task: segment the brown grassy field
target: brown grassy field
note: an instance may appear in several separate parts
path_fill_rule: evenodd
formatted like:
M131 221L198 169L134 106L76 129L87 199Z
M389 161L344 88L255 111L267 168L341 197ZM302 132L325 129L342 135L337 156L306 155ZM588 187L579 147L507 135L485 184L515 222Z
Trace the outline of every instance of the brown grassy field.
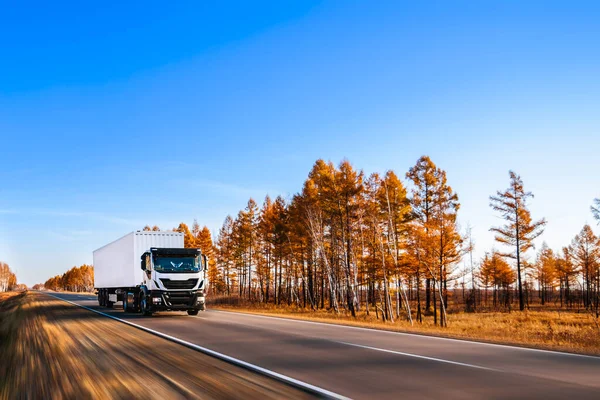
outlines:
M337 315L326 310L312 311L300 308L268 305L213 305L212 308L288 318L299 319L377 329L447 337L552 350L594 355L600 355L600 322L588 313L568 311L547 311L460 313L448 314L448 328L442 328L433 325L432 316L425 317L422 325L415 322L412 326L404 319L393 322L384 322L377 319L373 311L368 315L364 312L359 312L356 319L346 314Z
M245 397L269 399L292 398L307 398L306 394L274 381L150 334L44 295L24 293L0 293L0 399L27 398L38 399L141 398L170 399L185 398L220 399Z

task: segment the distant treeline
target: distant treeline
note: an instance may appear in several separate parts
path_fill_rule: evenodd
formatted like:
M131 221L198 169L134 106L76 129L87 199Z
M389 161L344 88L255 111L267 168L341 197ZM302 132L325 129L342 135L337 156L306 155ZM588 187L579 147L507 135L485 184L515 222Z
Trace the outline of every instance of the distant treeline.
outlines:
M92 265L84 265L77 267L73 267L62 275L58 275L47 280L42 286L46 289L57 291L88 292L92 292L94 288L94 271ZM39 289L41 285L35 285L33 289Z
M11 270L8 264L4 263L5 262L0 262L0 292L4 292L13 290L17 288L17 278L15 274Z

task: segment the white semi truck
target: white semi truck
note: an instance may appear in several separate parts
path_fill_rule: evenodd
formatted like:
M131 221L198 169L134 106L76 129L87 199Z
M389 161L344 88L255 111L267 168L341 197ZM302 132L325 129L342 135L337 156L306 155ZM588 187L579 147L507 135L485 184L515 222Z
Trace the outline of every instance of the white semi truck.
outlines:
M184 248L184 233L175 232L135 231L94 251L93 258L95 287L98 294L99 305L111 308L114 303L121 301L125 312L139 312L148 316L157 311L186 311L190 315L197 315L199 311L205 310L205 275L207 259L199 249Z

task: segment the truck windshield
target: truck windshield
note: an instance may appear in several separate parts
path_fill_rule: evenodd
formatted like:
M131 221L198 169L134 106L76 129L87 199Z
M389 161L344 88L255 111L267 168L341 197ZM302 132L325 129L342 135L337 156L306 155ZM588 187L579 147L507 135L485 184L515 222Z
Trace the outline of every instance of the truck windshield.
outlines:
M198 261L198 257L171 257L173 256L166 257L154 256L154 267L155 271L159 272L168 273L189 273L198 272L201 270L201 266Z

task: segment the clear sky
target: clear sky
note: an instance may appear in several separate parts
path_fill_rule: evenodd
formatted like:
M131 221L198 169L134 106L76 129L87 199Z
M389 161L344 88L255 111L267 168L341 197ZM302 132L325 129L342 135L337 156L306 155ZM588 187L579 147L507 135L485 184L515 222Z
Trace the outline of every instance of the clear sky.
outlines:
M479 254L495 245L489 227L500 222L489 207L488 196L508 186L508 169L515 169L536 197L531 203L533 218L546 217L549 223L543 237L554 250L568 243L587 221L598 231L589 210L593 197L600 197L600 5L594 1L353 2L349 1L195 2L55 2L4 3L0 17L0 259L12 265L20 281L30 285L83 263L91 263L93 250L124 234L150 224L169 229L195 218L216 233L227 214L235 214L252 195L260 204L266 194L290 196L298 190L317 157L338 162L344 157L367 173L392 169L401 176L425 153L446 172L463 205L458 215L463 226L471 223Z

